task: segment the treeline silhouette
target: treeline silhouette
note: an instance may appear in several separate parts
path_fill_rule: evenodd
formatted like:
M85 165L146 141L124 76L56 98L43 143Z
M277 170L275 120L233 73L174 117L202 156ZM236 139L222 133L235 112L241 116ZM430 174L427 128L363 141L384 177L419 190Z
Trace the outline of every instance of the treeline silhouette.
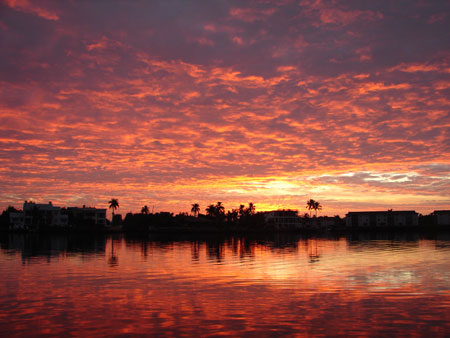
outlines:
M22 211L11 206L5 209L0 216L0 230L6 231L10 230L25 231L85 231L113 231L136 232L167 231L203 231L251 231L274 230L274 224L267 224L264 212L256 212L256 205L250 201L247 205L241 204L238 208L227 210L222 202L208 205L205 209L205 214L201 213L200 205L196 203L191 205L191 213L183 212L176 214L169 212L152 213L147 205L142 206L140 213L127 213L124 218L115 212L120 207L118 198L112 198L108 203L112 213L111 221L106 219L103 225L96 223L94 219L87 219L70 211L71 208L61 208L61 214L68 215L68 226L52 226L46 223L46 211L41 211L36 204L27 214L32 219L29 223L31 228L13 229L10 220L10 214L22 213ZM313 200L309 200L306 208L316 210L321 209L321 205ZM297 215L297 210L277 210L279 211ZM309 218L308 212L301 217Z
M105 218L107 212L103 212L103 223L92 219L79 216L70 212L71 208L61 208L61 214L68 215L68 226L51 226L45 222L45 216L36 205L28 213L30 228L15 229L10 220L11 215L23 212L10 205L0 214L0 231L68 232L72 231L85 232L116 232L135 233L168 232L174 233L203 232L257 232L298 231L307 232L340 231L346 229L344 220L338 216L330 217L317 217L317 212L322 210L322 206L319 202L312 199L306 201L306 208L310 212L299 215L297 210L278 210L270 212L256 212L256 205L250 201L247 205L241 204L238 208L227 210L222 202L210 204L204 209L205 213L201 213L200 205L194 202L191 206L190 212L181 212L175 215L171 212L151 212L147 205L142 206L140 213L127 213L124 218L115 212L119 207L119 200L113 197L109 202L109 208L113 210L111 222ZM431 215L419 215L419 227L432 229L435 224L435 218ZM78 210L104 210L106 209L84 208ZM315 215L310 214L314 209Z
M242 204L238 209L233 209L226 212L222 201L215 204L211 204L205 209L206 214L200 213L200 206L196 203L192 204L191 213L182 212L176 215L169 212L150 213L145 205L139 213L127 213L122 222L122 229L126 232L145 232L162 230L171 231L180 231L184 230L195 231L222 231L227 230L231 231L250 230L260 230L267 229L268 225L265 222L264 213L255 213L255 205L251 202L246 206ZM114 221L120 223L120 218Z

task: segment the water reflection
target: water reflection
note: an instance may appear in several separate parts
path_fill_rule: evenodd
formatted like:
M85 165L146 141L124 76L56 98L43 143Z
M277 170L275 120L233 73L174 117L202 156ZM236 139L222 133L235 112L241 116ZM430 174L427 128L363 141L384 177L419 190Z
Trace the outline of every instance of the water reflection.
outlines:
M116 267L118 264L118 258L116 254L116 252L114 248L114 243L117 242L117 238L111 237L110 241L111 245L110 256L109 254L108 263L110 266L111 267Z
M307 244L308 250L309 262L312 263L318 262L320 259L320 254L318 248L318 240L316 239L312 240L309 240L308 245Z
M40 257L45 257L48 261L61 255L72 254L78 254L86 258L92 255L105 253L106 243L106 236L68 235L63 234L57 235L33 234L6 234L4 233L0 235L0 248L3 254L13 254L20 251L24 263L33 258Z
M171 236L152 235L148 238L113 236L106 237L23 235L0 236L0 331L5 336L74 336L144 335L149 336L253 336L270 337L284 335L310 336L402 336L445 337L450 329L450 239L447 233L423 236L390 234L356 234L334 237L303 237L291 234L242 236Z

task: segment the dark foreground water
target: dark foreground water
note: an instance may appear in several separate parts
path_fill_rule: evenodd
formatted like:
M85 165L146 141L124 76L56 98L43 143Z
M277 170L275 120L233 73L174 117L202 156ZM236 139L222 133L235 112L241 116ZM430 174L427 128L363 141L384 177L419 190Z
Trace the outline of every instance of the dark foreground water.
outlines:
M155 337L180 336L245 336L264 337L285 336L308 337L316 336L417 337L445 337L450 335L450 239L447 233L422 238L418 235L362 234L338 238L303 238L292 234L254 238L249 237L153 238L142 240L121 237L0 235L0 336L48 336L150 336Z

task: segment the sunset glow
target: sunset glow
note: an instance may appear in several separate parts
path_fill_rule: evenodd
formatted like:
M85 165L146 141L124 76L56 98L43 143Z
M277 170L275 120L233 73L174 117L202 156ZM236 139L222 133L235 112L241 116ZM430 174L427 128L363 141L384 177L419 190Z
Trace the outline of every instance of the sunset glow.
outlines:
M411 209L421 213L450 208L450 34L450 4L446 1L369 2L304 0L296 1L172 1L86 2L14 0L0 0L0 207L21 206L24 200L51 201L58 206L87 205L105 208L112 197L120 201L119 213L138 212L144 204L154 211L189 212L192 203L199 203L203 213L207 205L221 200L228 210L253 201L257 211L291 207L306 213L305 202L312 197L323 205L322 215L343 215L349 210Z

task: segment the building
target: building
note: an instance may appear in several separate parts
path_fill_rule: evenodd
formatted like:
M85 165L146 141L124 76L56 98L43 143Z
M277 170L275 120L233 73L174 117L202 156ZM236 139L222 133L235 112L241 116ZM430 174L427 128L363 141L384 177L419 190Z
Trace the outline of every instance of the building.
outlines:
M450 226L450 210L435 210L431 215L433 216L434 224L438 226Z
M404 227L419 226L419 221L418 214L414 211L395 211L390 210L386 211L374 211L354 212L350 212L346 214L346 227L368 227L372 228L383 227Z
M68 216L62 213L62 208L55 206L53 206L51 201L47 204L37 204L31 201L25 201L23 207L24 220L24 224L23 228L28 229L38 229L43 226L60 227L68 227Z
M98 226L102 227L106 226L106 209L98 209L94 207L87 207L83 205L83 208L75 207L71 207L67 208L67 212L69 217L69 221L70 225Z
M93 226L106 227L106 209L100 209L82 206L82 208L72 207L65 209L55 206L50 202L47 204L38 204L34 202L25 201L23 208L23 212L9 212L9 230L38 230L43 227L66 227L76 225Z
M21 230L25 229L24 214L24 212L10 212L9 215L9 229L12 230Z
M303 224L303 228L311 230L326 230L337 229L342 228L343 224L342 223L342 219L338 216L331 217L327 216L321 216L317 217L313 216L315 217L306 217L302 219Z
M275 211L263 212L264 218L266 223L276 229L281 230L289 230L300 229L303 225L302 218L298 216L298 210L277 210Z
M342 228L343 226L343 220L338 216L331 217L327 216L321 216L317 218L318 226L321 228L327 229L338 228Z
M275 211L263 212L266 224L267 224L278 230L295 230L299 229L310 230L321 230L334 229L342 227L342 219L338 217L330 217L326 216L316 217L299 217L297 210L277 210Z

